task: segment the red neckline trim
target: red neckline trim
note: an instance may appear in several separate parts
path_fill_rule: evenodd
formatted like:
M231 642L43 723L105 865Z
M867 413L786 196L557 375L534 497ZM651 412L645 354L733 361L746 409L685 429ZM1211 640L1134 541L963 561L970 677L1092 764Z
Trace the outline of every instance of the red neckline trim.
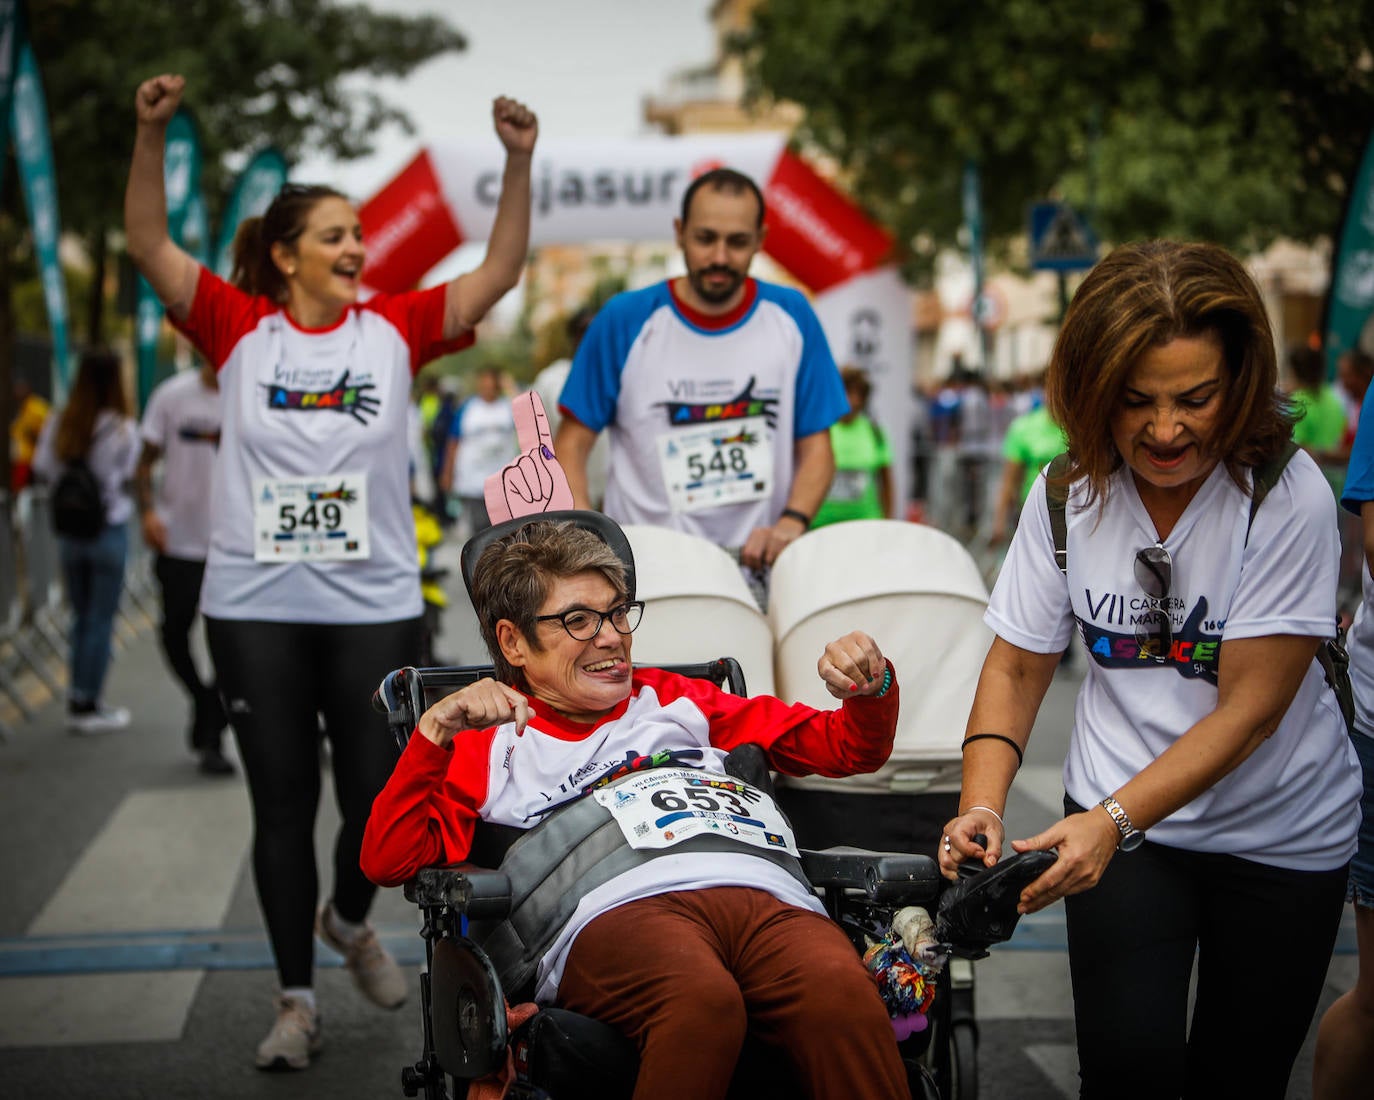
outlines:
M319 327L307 327L295 321L285 306L280 307L283 315L289 324L298 331L307 334L323 334L337 329L344 324L350 311L357 308L356 303L345 308L335 322Z
M718 330L733 326L743 319L752 307L757 297L757 281L751 277L745 279L743 295L738 305L725 314L705 314L687 304L677 291L674 279L668 280L667 284L674 306L687 321L697 327L705 329Z
M613 708L592 723L577 722L565 716L547 704L531 695L527 696L531 707L539 719L540 732L557 737L561 740L582 741L604 723L623 717L637 687L632 678L632 691Z

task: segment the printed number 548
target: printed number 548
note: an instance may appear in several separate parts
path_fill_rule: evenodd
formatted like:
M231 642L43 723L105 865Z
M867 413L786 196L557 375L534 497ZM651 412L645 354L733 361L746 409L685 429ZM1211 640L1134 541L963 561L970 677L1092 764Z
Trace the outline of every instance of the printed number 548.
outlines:
M748 461L743 448L736 446L724 450L716 449L707 462L700 453L689 454L686 459L689 473L692 478L699 480L705 477L708 472L723 475L729 472L742 473L748 470Z

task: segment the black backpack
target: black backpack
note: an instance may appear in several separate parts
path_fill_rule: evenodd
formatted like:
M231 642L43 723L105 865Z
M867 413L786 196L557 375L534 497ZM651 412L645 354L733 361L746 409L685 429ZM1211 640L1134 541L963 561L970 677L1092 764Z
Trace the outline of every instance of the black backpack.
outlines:
M1348 732L1353 734L1355 710L1352 685L1349 673L1349 657L1345 647L1345 630L1337 621L1337 637L1325 641L1318 649L1316 657L1323 670L1327 683L1335 693ZM1066 509L1069 487L1064 479L1069 468L1069 454L1063 453L1052 460L1046 472L1046 499L1057 564L1061 572L1067 575L1067 536ZM1252 471L1253 486L1246 533L1247 544L1257 511L1268 493L1279 481L1286 466L1299 447L1290 440L1276 457Z
M67 463L54 485L50 497L53 527L58 534L70 538L90 540L99 535L105 527L105 510L99 482L83 457Z

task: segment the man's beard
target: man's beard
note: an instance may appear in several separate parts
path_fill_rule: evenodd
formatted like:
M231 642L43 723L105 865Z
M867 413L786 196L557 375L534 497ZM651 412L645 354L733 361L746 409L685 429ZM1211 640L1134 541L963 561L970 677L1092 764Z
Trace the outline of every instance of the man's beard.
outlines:
M701 299L713 305L724 303L737 293L746 278L745 274L728 267L716 266L701 269L689 273L689 281L693 288ZM717 285L713 285L707 282L707 276L721 274L730 276L727 282Z

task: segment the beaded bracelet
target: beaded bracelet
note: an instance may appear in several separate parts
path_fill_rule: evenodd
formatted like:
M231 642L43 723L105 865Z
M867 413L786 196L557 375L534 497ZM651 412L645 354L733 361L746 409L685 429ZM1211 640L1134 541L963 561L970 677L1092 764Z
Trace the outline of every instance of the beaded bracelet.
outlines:
M892 671L890 666L885 666L883 682L881 689L871 698L881 698L886 695L893 682Z

